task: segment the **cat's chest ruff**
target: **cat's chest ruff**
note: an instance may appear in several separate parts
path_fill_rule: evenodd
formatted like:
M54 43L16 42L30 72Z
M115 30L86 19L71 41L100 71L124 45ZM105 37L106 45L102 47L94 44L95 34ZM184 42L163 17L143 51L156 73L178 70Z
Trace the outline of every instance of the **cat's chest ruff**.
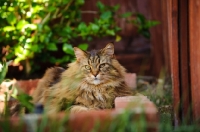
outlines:
M80 86L80 94L78 98L77 97L77 101L81 104L88 106L92 106L102 108L111 108L111 107L113 103L114 97L115 99L114 94L114 88L112 87L105 87L105 86L103 87L91 85L85 85L87 84Z
M95 99L102 102L105 102L106 98L105 100L105 96L104 98L102 94L104 94L98 91L96 91L92 93Z
M109 92L114 91L114 87L109 86L97 85L84 84L80 86L80 91L84 92L89 93L95 94L96 92L96 94L100 100L101 97L101 94L111 93Z

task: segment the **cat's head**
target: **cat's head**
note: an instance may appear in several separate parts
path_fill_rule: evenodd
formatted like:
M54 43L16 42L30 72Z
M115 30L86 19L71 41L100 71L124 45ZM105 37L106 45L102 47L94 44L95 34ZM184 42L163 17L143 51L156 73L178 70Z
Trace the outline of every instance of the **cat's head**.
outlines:
M98 50L92 50L91 52L87 52L80 49L76 47L74 47L74 50L77 61L81 68L82 73L83 71L84 76L84 80L85 80L89 83L95 85L99 85L101 84L110 82L116 80L119 75L119 74L116 68L112 65L112 61L114 54L114 46L112 43L108 43L105 48Z

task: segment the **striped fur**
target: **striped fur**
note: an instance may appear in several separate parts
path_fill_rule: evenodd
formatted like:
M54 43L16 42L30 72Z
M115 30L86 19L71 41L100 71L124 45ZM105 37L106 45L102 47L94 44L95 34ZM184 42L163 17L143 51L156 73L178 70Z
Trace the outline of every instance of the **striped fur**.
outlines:
M69 68L60 74L59 81L55 83L48 78L54 78L54 76L57 76L55 71L59 71L58 68L54 68L47 71L45 75L41 80L34 95L34 103L41 103L45 105L45 110L49 113L54 113L65 110L71 110L71 112L75 112L86 111L94 109L110 109L114 107L114 100L116 97L123 96L131 95L132 93L128 87L125 83L124 78L125 72L125 68L119 64L119 63L114 57L114 45L110 42L104 49L98 50L94 50L90 52L85 52L78 48L73 48L76 56L76 61L70 64L69 63ZM48 83L54 84L52 86Z

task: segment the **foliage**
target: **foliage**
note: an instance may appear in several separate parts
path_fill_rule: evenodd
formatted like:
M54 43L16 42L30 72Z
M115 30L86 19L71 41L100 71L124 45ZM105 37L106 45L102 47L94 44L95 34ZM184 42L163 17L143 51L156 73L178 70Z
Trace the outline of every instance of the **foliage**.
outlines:
M3 93L5 94L4 105L5 103L4 108L4 110L2 114L2 116L6 117L11 116L8 114L10 114L8 102L10 99L10 97L12 97L16 99L19 103L20 105L26 109L31 112L32 110L33 112L34 106L32 102L31 104L32 97L24 93L18 93L17 89L14 85L14 83L10 83L9 87L8 85L8 90L3 90L7 92ZM0 90L2 90L2 86L1 84L4 82L11 82L11 80L7 79L5 79L6 74L8 70L8 64L11 62L8 62L4 61L0 63L0 86Z
M196 123L194 123L190 125L182 124L178 126L173 126L171 120L168 120L168 122L162 122L162 118L158 124L154 124L153 122L148 122L144 114L139 115L127 110L124 111L120 111L122 112L119 114L112 115L112 122L105 120L104 122L96 120L94 127L91 131L95 132L96 131L100 131L105 132L103 131L116 132L120 132L124 131L129 132L148 132L149 130L153 131L153 130L161 132L199 132L200 130L200 126ZM51 132L57 131L61 132L66 131L73 131L70 129L72 125L68 122L71 116L67 114L62 118L59 117L61 116L54 118L50 118L54 116L48 116L44 114L40 116L41 118L39 122L41 123L36 123L37 116L33 114L34 115L28 115L26 120L26 117L21 118L20 122L15 122L14 126L10 124L9 120L3 118L3 122L1 119L0 123L1 129L5 132L18 131L22 131L24 127L24 125L28 126L27 129L30 130L34 131L43 132L44 130L53 131ZM153 128L158 128L157 130ZM27 122L29 123L25 122L25 121L29 121Z
M0 63L0 90L2 90L1 82L2 83L3 82L7 72L8 66L8 64L4 61ZM8 104L7 102L8 94L7 93L3 93L5 94L5 100L4 104L5 110L4 108L3 114L6 116L10 115L9 114L7 109L8 107L7 108Z
M138 132L138 131L142 132L146 132L147 130L147 121L146 121L144 113L141 113L141 115L137 115L137 114L130 110L126 110L124 111L120 114L116 116L112 123L110 124L109 129L110 132L120 132L124 131L131 132Z
M6 75L8 68L8 63L7 65L6 61L4 61L0 63L0 85L2 83Z
M161 23L159 21L151 20L146 19L144 15L140 13L136 13L134 14L131 12L127 12L123 14L122 13L121 17L126 18L128 18L134 15L135 17L135 19L128 20L128 22L133 24L139 29L136 31L142 35L147 38L150 39L150 34L149 30L150 28L155 26Z
M119 115L115 116L113 116L113 121L107 123L106 125L104 121L105 126L103 126L97 122L96 121L97 125L95 125L93 131L103 130L108 131L115 132L120 131L118 132L125 131L139 131L146 132L148 128L152 126L151 122L147 122L146 118L144 114L144 113L139 116L132 111L127 110L123 110ZM159 131L164 132L169 132L167 131L173 132L194 131L200 131L200 128L198 124L194 123L190 125L184 124L182 124L179 126L174 127L172 123L171 116L170 114L161 114L160 117L160 122L156 125L158 125ZM62 119L58 121L56 117L56 120L49 120L49 119L45 113L42 116L42 117L41 121L38 126L37 124L34 129L38 131L43 131L47 129L45 128L50 128L48 129L54 131L58 130L61 131L69 130L67 124L70 116L69 116L67 112L66 116ZM29 96L25 94L19 94L17 95L11 95L14 97L25 107L31 111L33 110L33 104L29 102L33 99ZM19 130L17 129L22 130L22 126L19 125L25 125L23 123L19 124L16 128L12 129L13 127L10 126L9 120L5 120L8 118L2 118L3 120L4 121L0 121L0 125L2 130L6 131ZM8 81L5 79L5 75L8 63L2 61L0 69L1 73L0 76L2 77L3 81ZM4 117L9 117L8 108L8 107L5 108L7 108L4 112ZM162 84L158 84L163 86L162 81L158 81ZM7 99L5 102L7 106ZM29 123L34 123L35 122L31 122ZM32 124L29 126L33 125L35 124ZM7 93L4 94L8 95ZM34 117L35 115L31 116ZM23 121L21 122L24 122L24 118ZM158 86L157 89L159 89ZM167 104L169 103L168 101Z
M98 12L93 12L98 16L93 22L87 23L83 22L82 17L82 13L88 13L80 10L85 1L83 0L32 0L34 1L26 0L17 0L15 1L11 1L1 2L0 9L0 41L1 45L5 47L8 51L7 55L7 59L14 59L14 63L18 63L23 60L31 60L38 57L41 59L37 60L44 62L48 61L54 64L56 63L58 64L65 63L72 60L74 54L73 51L72 44L75 44L77 39L83 40L81 41L84 42L77 45L84 50L86 50L88 46L87 42L92 40L95 37L111 36L115 36L117 31L121 30L116 24L114 19L115 13L118 10L119 6L114 6L112 7L103 5L100 1L97 4ZM62 58L56 58L52 53L57 51L60 47L65 54Z
M34 104L30 101L32 101L32 96L27 95L29 94L23 93L21 93L17 95L16 98L18 102L19 102L21 106L28 110L30 112L32 112L34 109Z
M10 1L4 0L0 2L0 44L4 47L7 52L6 57L8 60L13 59L16 64L26 60L26 68L29 69L33 68L37 69L39 64L49 62L54 65L65 64L70 61L72 61L74 56L73 49L72 45L76 45L85 51L88 47L88 42L98 37L111 36L116 36L119 42L120 37L117 33L120 29L115 22L115 18L128 18L133 14L129 12L119 15L116 13L120 6L119 5L111 6L106 6L99 1L96 5L98 10L99 11L82 11L81 8L84 4L86 0L18 0ZM136 18L135 23L139 28L139 32L149 37L146 33L151 26L155 25L155 22L147 21L141 14ZM82 13L90 13L95 14L96 18L92 21L88 23L83 22ZM61 57L58 55L62 53Z
M143 15L139 13L136 14L136 19L132 21L138 28L138 32L142 34L144 37L149 38L150 38L150 34L149 29L150 28L159 24L159 22L157 21L151 20L147 20L144 15Z

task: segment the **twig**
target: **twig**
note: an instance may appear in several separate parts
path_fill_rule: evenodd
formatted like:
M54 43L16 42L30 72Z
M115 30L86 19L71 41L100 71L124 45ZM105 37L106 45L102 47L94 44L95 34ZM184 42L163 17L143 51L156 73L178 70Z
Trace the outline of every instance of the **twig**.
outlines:
M98 14L98 12L96 11L81 11L82 14L88 14L86 13L91 14Z

